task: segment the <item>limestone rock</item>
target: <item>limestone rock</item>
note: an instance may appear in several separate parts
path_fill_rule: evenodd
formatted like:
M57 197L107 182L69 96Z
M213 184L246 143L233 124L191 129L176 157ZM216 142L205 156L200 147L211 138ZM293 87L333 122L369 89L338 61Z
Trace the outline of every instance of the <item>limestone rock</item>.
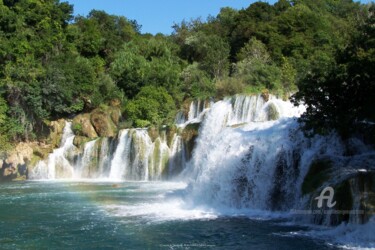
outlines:
M10 152L9 153L7 159L3 162L0 173L0 179L5 180L11 180L21 176L26 176L27 168L27 164L32 160L33 156L33 150L32 146L36 143L20 143Z
M6 160L6 163L10 165L15 167L19 165L23 165L30 161L31 161L33 154L33 148L27 143L19 143L13 151L11 152Z
M103 110L97 109L92 112L91 117L91 122L97 134L101 137L113 137L116 135L117 129L116 125L114 123L111 118L109 113Z
M278 120L280 116L280 115L277 108L275 104L272 103L268 105L267 110L267 120L271 121L272 120Z
M90 114L80 114L73 119L72 127L75 134L83 136L90 138L96 138L99 136L98 135L90 120Z
M50 129L50 133L48 141L48 143L53 145L53 147L59 147L64 129L66 123L64 119L60 119L56 121L52 121L49 125Z
M181 135L184 142L187 154L187 159L191 159L192 155L192 152L195 146L197 137L198 137L199 131L200 123L191 123L186 126L182 132Z
M73 142L74 146L78 147L79 148L84 144L92 139L89 138L84 136L75 136Z
M119 125L121 118L121 110L118 108L111 108L110 115L112 122L117 126Z

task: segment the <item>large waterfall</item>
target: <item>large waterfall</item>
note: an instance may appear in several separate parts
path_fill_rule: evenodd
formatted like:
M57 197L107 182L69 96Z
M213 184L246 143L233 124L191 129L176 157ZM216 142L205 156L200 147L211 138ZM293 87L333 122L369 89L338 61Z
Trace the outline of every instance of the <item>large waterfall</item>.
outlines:
M289 211L317 207L314 199L325 186L333 186L342 202L337 208L367 211L365 215L357 213L348 217L333 214L309 216L309 220L319 224L336 224L343 220L362 223L369 220L372 205L368 205L368 191L373 194L371 183L366 174L374 171L375 153L360 141L353 139L349 148L336 135L307 137L303 134L297 119L305 110L303 106L297 107L272 95L266 97L237 95L214 103L210 101L192 101L189 110L178 114L175 128L162 128L157 131L148 129L123 129L113 138L98 138L90 141L79 147L74 146L74 136L69 121L66 125L60 147L33 168L29 173L29 179L95 179L145 181L179 179L189 184L184 198L187 202L196 206L209 206L220 212L233 210L240 211Z
M187 178L191 180L189 196L196 203L211 204L220 209L241 208L265 210L286 210L295 206L301 194L300 187L312 161L322 155L333 155L342 154L341 142L335 136L327 137L317 137L313 139L307 139L300 130L296 118L304 111L304 107L295 107L290 103L271 97L267 103L261 96L247 97L239 96L234 99L228 99L215 103L206 115L204 120L193 156L183 174Z

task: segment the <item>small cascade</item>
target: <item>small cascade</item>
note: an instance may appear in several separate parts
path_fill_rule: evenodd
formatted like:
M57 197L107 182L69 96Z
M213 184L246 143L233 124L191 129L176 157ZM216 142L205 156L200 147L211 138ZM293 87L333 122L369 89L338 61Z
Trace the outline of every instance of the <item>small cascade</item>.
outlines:
M163 132L159 138L157 138L153 144L149 158L149 172L150 180L158 180L162 179L162 175L167 176L167 170L168 162L170 158L169 148L167 144L166 139L165 131L163 131Z
M83 153L79 159L78 162L77 167L74 172L75 178L97 178L101 175L99 171L97 171L98 163L97 161L98 157L98 150L97 146L98 140L94 140L89 142L88 142L84 145L84 149Z
M205 108L205 101L199 100L195 100L191 102L188 115L188 120L190 120L197 119L202 112Z
M111 167L111 162L113 158L113 151L116 146L114 142L113 138L101 138L100 152L99 153L98 166L99 174L100 172L99 178L105 178L109 176L110 175Z
M131 130L130 132L132 142L131 143L129 163L129 167L125 170L125 180L140 180L145 181L149 180L149 176L151 179L153 175L149 175L148 166L148 162L149 156L152 146L152 142L150 137L145 129L139 130Z
M184 127L186 124L193 123L197 123L202 121L204 117L204 115L210 108L214 103L212 100L194 100L189 104L189 109L187 113L182 111L178 112L175 121L176 125Z
M186 123L186 118L183 111L179 111L176 116L175 123L175 124L180 125L181 125L185 123Z
M260 95L248 96L238 95L234 97L233 111L231 115L230 124L237 124L246 123L254 121L256 121L262 111L262 109L265 103L265 100Z
M74 136L71 126L71 122L66 122L62 137L61 143L59 148L54 150L48 157L46 160L38 162L29 175L29 179L45 179L68 178L73 178L74 174L74 169L72 164L72 160L75 148L73 144Z
M119 141L111 163L111 169L109 174L109 178L112 179L116 179L120 180L124 177L125 173L125 167L129 164L128 160L130 157L130 152L131 138L129 135L129 130L122 130L119 134Z
M186 155L184 143L182 137L179 135L175 134L173 138L171 147L170 151L169 166L168 165L169 171L169 176L175 176L180 173L181 173L184 168L185 168L186 160Z

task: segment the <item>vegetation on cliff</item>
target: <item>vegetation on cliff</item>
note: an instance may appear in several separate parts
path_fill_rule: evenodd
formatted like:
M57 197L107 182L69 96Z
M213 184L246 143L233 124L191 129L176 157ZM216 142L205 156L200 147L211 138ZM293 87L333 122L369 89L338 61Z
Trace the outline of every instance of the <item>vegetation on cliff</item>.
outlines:
M242 10L223 8L216 17L187 21L174 25L174 31L170 36L142 34L141 27L136 21L94 10L87 17L79 16L73 17L73 6L58 0L0 0L0 151L7 150L12 142L39 140L47 137L50 132L48 122L55 119L71 117L81 113L87 113L115 101L119 106L128 126L146 126L172 123L176 113L188 98L220 97L237 93L269 92L284 95L300 89L295 101L305 101L310 107L304 120L308 126L312 125L336 128L344 121L353 120L357 123L373 121L372 103L373 77L373 11L369 6L347 0L292 1L280 0L273 5L259 1ZM105 114L97 113L97 117L91 117L96 134L105 125L100 118ZM85 128L85 124L77 123L74 128L78 132ZM341 108L348 111L341 118L336 116ZM321 90L330 97L329 101L324 99ZM325 118L315 119L323 113ZM353 123L344 122L347 128ZM106 127L113 128L112 122Z

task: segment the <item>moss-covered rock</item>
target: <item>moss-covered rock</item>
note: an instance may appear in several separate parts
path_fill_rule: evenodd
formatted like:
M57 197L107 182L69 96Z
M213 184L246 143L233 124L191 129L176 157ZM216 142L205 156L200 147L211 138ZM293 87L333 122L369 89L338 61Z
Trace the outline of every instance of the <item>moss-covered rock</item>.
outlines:
M83 145L88 142L92 140L91 138L83 136L75 136L73 141L73 145L77 147L78 148L83 148Z
M52 147L59 147L63 133L65 127L66 121L63 119L58 119L60 120L50 122L49 126L50 130L50 133L47 140L47 143L52 145Z
M170 149L172 146L172 142L175 136L178 132L178 129L176 125L171 125L166 128L166 134L167 144Z
M151 139L152 143L153 142L160 136L159 130L160 129L154 126L152 126L147 129L148 134Z
M313 217L314 223L319 224L328 223L333 226L341 224L343 222L349 222L362 224L368 222L369 218L375 213L375 174L371 171L361 171L353 172L353 167L350 161L334 161L327 157L313 161L302 185L302 191L304 195L310 194L310 208L314 210L321 210L321 213L315 213ZM323 208L318 208L318 200L316 199L321 193L326 186L332 187L334 191L333 202L335 202L334 206L330 208L323 203ZM349 168L351 174L344 175Z
M95 129L91 122L91 118L90 114L80 114L75 117L72 122L72 128L75 134L80 136L84 136L90 138L97 138L98 136L98 134Z
M267 120L271 121L272 120L278 120L280 116L278 111L276 105L272 103L270 103L267 107Z
M266 102L270 101L269 100L270 94L268 89L264 89L261 94L261 96L264 100Z
M18 144L15 148L8 153L7 157L3 163L0 169L0 180L5 181L13 180L19 177L24 176L26 177L27 171L27 166L31 161L33 157L33 145L37 143L25 143L23 142Z
M110 115L112 122L116 125L114 126L119 126L121 119L122 119L121 112L120 108L111 108L110 111Z
M306 176L305 177L302 186L302 192L304 195L307 194L314 192L323 185L323 183L327 181L330 177L330 173L332 165L332 162L328 159L319 159L314 161L313 161Z
M108 110L96 109L91 114L90 120L97 134L101 137L113 137L115 136L117 132L117 128L112 119Z
M183 130L181 134L182 138L183 139L186 151L186 156L188 160L191 159L192 155L192 152L196 144L196 140L198 136L201 123L190 123L192 124L188 124Z

